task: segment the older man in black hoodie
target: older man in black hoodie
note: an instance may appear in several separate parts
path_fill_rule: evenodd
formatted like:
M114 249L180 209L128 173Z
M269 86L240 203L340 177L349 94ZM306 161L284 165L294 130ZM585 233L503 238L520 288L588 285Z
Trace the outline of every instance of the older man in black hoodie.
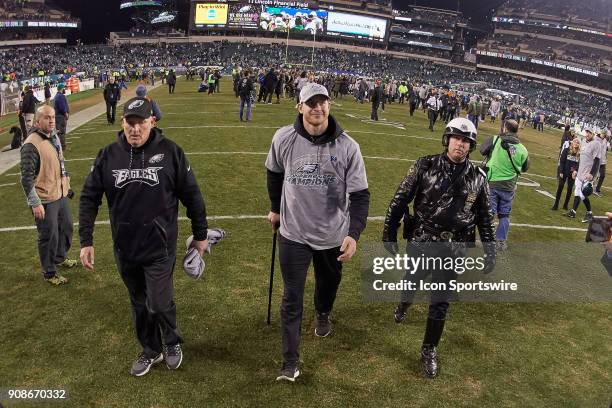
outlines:
M176 323L176 307L173 300L173 270L176 258L176 245L178 233L178 200L187 207L187 215L191 220L194 239L191 245L202 255L208 246L206 212L203 198L190 165L182 149L164 136L159 128L153 127L151 102L145 98L134 98L126 102L122 123L123 129L118 135L118 140L100 150L81 193L79 215L79 230L81 245L81 260L84 266L94 270L93 228L102 198L106 194L110 215L115 257L120 274L129 292L138 339L143 349L131 368L131 375L144 376L153 365L165 359L168 369L177 369L182 361L182 337Z

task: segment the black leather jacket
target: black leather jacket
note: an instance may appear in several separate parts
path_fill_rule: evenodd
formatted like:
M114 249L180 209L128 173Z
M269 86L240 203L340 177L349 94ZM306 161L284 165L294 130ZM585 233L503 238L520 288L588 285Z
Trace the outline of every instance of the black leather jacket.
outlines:
M450 185L449 176L452 172L452 165L444 152L440 155L425 156L419 159L401 183L389 205L384 223L383 242L397 242L397 231L404 216L404 239L413 239L416 230L417 235L424 232L430 236L458 242L475 242L475 227L477 227L482 242L495 242L493 218L490 212L488 184L484 172L468 160L454 183ZM408 204L414 200L414 218L409 216ZM448 186L445 192L442 191L444 183Z

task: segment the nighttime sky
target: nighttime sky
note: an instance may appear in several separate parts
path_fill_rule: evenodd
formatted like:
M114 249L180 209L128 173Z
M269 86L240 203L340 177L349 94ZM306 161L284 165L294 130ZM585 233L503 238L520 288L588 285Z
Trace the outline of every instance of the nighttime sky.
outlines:
M80 33L75 33L68 39L73 41L79 38L88 43L93 42L97 43L104 42L108 36L110 31L123 31L129 29L131 23L128 12L119 9L120 0L53 0L52 2L64 9L71 11L72 15L81 19L83 28ZM504 0L393 0L393 6L397 9L402 9L409 5L415 5L454 10L460 9L473 25L486 29L492 15L492 8L500 4ZM188 1L183 0L185 7L184 14L188 13ZM182 19L186 24L185 14Z

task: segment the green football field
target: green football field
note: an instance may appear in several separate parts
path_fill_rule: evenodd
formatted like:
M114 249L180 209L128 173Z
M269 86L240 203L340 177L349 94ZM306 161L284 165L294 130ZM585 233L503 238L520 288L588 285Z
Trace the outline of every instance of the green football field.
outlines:
M43 281L39 269L34 224L19 183L19 165L0 176L1 187L0 242L2 246L0 298L0 390L16 389L65 389L69 398L56 403L0 401L4 406L139 407L277 407L337 406L342 407L607 407L612 399L611 302L503 303L452 303L440 347L440 377L430 381L419 374L419 355L427 314L427 304L414 305L403 325L393 323L394 303L366 302L361 292L361 252L346 264L333 315L334 335L324 339L314 337L313 274L307 281L301 352L301 375L295 384L274 382L281 364L280 300L283 286L278 264L274 284L272 326L265 324L272 232L264 217L269 210L264 162L275 129L295 121L295 102L255 106L251 123L238 121L238 103L226 79L221 83L222 93L210 96L197 92L197 83L180 78L174 96L163 86L150 93L165 114L158 126L186 151L205 197L210 226L224 228L229 236L206 257L205 279L193 282L178 267L175 272L175 295L179 325L185 338L183 366L174 373L159 365L141 379L129 375L130 365L140 351L132 324L128 294L115 268L109 224L100 224L95 229L96 272L77 267L61 272L71 280L67 286L52 287ZM420 110L410 119L407 105L389 104L378 123L369 122L370 106L345 98L334 101L331 113L359 144L365 160L371 195L370 218L358 247L376 244L380 240L384 213L400 181L418 156L440 153L443 124L439 122L433 134L427 128L426 116ZM531 155L531 168L517 191L513 212L509 243L560 243L561 252L584 241L586 225L549 210L553 200L537 190L554 194L560 131L540 133L527 128L519 133ZM68 166L76 196L71 202L73 221L77 221L79 192L98 149L115 140L119 126L109 127L103 114L69 135ZM612 189L606 188L602 198L592 197L594 214L612 210ZM498 131L498 123L479 127L479 141ZM180 221L179 247L190 232L189 221ZM79 243L76 226L70 257L78 258ZM98 221L109 219L106 207L99 211ZM536 276L544 266L534 264L530 272ZM559 253L560 260L572 253ZM512 245L505 258L512 257Z

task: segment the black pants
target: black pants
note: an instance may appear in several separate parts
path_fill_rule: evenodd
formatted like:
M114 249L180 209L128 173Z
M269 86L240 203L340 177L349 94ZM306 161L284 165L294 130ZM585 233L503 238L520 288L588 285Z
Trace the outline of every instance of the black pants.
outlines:
M601 192L601 188L604 180L605 178L606 164L601 164L599 168L598 179L597 185L595 191L599 193Z
M266 92L266 88L262 86L261 85L259 91L258 96L258 98L257 102L261 102L263 98L264 102L265 102Z
M373 120L378 121L378 109L380 104L378 103L372 103L371 120Z
M131 264L127 261L120 259L115 252L115 258L119 272L129 294L137 337L146 355L151 358L162 352L162 342L167 345L174 345L183 342L176 320L176 306L173 300L173 273L176 257L175 253L171 253L165 258L143 264Z
M279 255L281 271L284 283L284 290L281 307L283 350L283 358L285 362L295 363L299 361L299 347L301 332L301 325L303 309L303 298L307 272L312 260L315 274L315 289L314 298L315 308L318 313L328 313L332 310L338 288L341 280L342 263L336 260L340 253L339 247L323 250L314 250L310 247L287 239L281 235L279 239Z
M169 84L171 83L168 83L169 93L169 94L173 94L175 90L175 83Z
M415 110L417 106L417 104L412 102L410 104L409 112L410 116L413 116Z
M60 114L56 115L56 126L57 134L60 140L61 146L64 151L66 150L66 142L65 138L66 132L67 120L65 116L63 115L58 115Z
M269 103L271 103L273 94L274 94L274 89L266 89L264 95L264 102Z
M107 101L106 104L106 111L107 121L110 125L115 123L115 121L117 102L111 102Z
M574 187L575 181L571 176L571 174L564 174L564 178L558 178L558 186L556 194L554 206L557 207L559 203L564 186L567 181L567 188L566 195L564 203L563 208L567 208L571 197L574 191Z
M428 110L429 124L429 129L432 131L438 116L438 112L431 109Z
M408 271L404 277L405 280L415 282L418 288L420 281L424 281L431 274L431 282L444 283L447 285L447 290L435 290L430 292L430 301L428 315L428 319L439 320L445 320L447 313L451 296L451 292L448 288L449 281L458 277L454 271L432 269L420 269L413 274ZM443 259L447 257L456 257L456 254L452 254L450 250L443 250L440 244L435 245L435 249L421 248L416 247L411 244L407 244L406 253L411 257L417 258L424 254L427 257L440 257ZM412 304L417 291L412 291L406 290L401 293L400 301L406 303Z
M67 253L71 246L73 231L72 220L68 200L66 197L60 199L51 203L43 204L45 211L45 216L43 220L36 220L36 225L38 233L38 249L43 276L48 279L56 275L57 269L56 265L62 263L66 258Z

